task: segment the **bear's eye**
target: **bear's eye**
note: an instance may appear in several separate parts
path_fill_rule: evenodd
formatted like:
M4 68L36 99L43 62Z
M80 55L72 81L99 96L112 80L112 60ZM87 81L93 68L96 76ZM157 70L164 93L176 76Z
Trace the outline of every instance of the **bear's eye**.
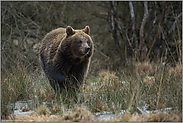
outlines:
M80 43L82 43L81 39L79 42Z

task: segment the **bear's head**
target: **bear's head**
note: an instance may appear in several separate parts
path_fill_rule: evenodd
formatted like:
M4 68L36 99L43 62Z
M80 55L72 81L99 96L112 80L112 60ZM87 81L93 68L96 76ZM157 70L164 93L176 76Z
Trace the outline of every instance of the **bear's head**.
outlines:
M65 41L64 39L66 45L68 45L65 47L69 47L69 53L66 55L70 54L72 58L80 58L89 57L91 56L93 51L92 52L93 48L93 43L91 37L89 36L90 30L89 26L86 26L84 29L80 30L74 30L71 26L67 26L66 29L66 36Z

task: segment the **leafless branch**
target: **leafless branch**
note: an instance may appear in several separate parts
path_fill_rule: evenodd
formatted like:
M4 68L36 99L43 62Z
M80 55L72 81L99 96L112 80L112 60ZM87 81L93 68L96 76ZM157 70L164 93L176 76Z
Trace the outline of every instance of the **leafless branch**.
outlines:
M148 14L148 9L147 2L144 2L144 15L140 29L140 40L143 40L144 36L144 26L145 26Z
M110 19L111 23L111 29L113 37L116 47L116 49L119 55L122 62L123 63L125 63L126 59L124 57L121 52L121 49L118 38L117 33L116 25L115 20L116 15L114 14L116 14L115 11L114 5L114 1L112 1L111 4L111 15Z
M144 42L144 26L145 26L148 14L148 9L147 2L144 2L144 15L141 26L140 27L140 42L138 55L139 58L139 54L142 48L142 46Z
M139 46L139 50L141 50L143 42L144 43L144 27L146 23L146 21L148 16L148 5L147 5L147 2L144 2L144 16L142 21L142 23L140 28L140 46ZM140 51L139 52L140 52Z
M163 7L162 17L160 22L158 26L159 26L158 31L158 41L160 41L162 36L161 34L163 33L163 25L165 18L165 16L167 12L167 6L166 2L164 2Z
M153 6L154 11L153 16L153 22L152 26L151 37L150 35L151 39L153 34L154 34L156 21L156 11L155 6L156 8L156 2L154 2L154 8Z
M155 40L154 41L153 36L155 32L155 25L157 20L156 19L156 0L153 4L152 2L153 6L152 8L153 10L153 19L152 26L152 30L149 37L150 45L148 47L149 50L146 56L146 59L148 59L153 46L154 46Z
M136 37L135 26L135 18L133 6L132 2L130 0L129 5L131 16L132 26L133 38L133 42L135 42L135 53L134 51L135 58L135 60L137 56L138 42L138 41Z
M111 4L112 9L111 10L111 25L112 33L114 30L114 15L113 17L114 11L113 12L114 5L114 1L112 1Z
M132 31L135 32L135 17L134 12L133 5L131 1L129 1L129 5L131 17L132 23Z
M105 54L104 53L100 51L95 48L94 50L98 52L103 56L106 57L105 61L109 60L111 58Z
M127 39L129 45L132 49L132 51L134 51L133 47L126 32L125 31L120 25L117 19L115 17L115 21L117 25L120 32L121 38L123 34L122 35L122 30L125 35Z
M177 22L182 15L182 11L176 18L176 19L173 24L170 31L168 32L171 33L175 28L175 26Z

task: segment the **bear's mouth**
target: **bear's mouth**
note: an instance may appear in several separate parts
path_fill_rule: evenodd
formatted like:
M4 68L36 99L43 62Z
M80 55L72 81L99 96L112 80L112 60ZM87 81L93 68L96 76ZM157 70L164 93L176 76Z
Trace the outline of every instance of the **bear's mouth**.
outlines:
M81 52L80 56L82 57L86 56L89 52L90 51L86 51L86 50L82 52Z
M89 49L88 51L85 51L84 55L88 54L89 53Z

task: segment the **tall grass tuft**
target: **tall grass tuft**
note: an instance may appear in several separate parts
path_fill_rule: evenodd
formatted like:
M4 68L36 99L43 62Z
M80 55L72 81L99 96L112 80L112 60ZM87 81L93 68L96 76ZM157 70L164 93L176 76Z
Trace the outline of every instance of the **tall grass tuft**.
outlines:
M24 66L19 65L15 68L17 69L12 72L14 73L9 73L6 77L2 78L1 83L1 107L2 105L1 112L2 113L1 116L3 118L7 118L7 110L13 111L12 106L11 108L10 104L14 104L17 101L25 100L26 102L31 96L32 98L33 94L34 87L30 77L26 75L28 75L28 73L26 73L26 70ZM4 74L3 76L5 76Z
M49 83L46 82L46 80L41 78L40 74L36 73L29 72L26 66L25 66L20 63L13 69L14 70L10 73L6 72L8 71L4 71L2 72L1 85L1 118L4 119L9 119L10 114L13 113L15 107L15 103L18 101L25 101L29 104L28 101L28 100L32 100L33 104L34 105L27 105L29 106L25 108L34 108L44 101L49 101L53 99L54 98L54 94L50 87ZM2 65L2 69L4 70L3 67Z
M88 106L92 112L101 112L106 111L113 112L113 113L118 111L118 113L121 109L125 109L129 99L128 100L129 93L127 93L129 88L129 84L128 83L124 84L114 72L102 71L104 72L100 72L99 75L98 79L95 79L98 81L92 82L92 83L88 81L87 84L89 85L85 85L82 89L81 95L83 99L83 104Z

